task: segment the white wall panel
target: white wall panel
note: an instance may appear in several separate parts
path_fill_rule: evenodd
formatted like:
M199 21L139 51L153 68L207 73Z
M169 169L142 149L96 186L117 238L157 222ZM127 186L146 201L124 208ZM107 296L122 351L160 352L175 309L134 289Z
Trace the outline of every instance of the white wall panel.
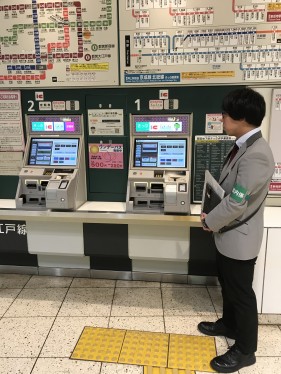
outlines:
M265 262L265 268L264 289L263 296L262 313L279 314L281 313L281 293L280 289L281 281L281 252L280 248L281 228L268 228L268 235L267 250Z

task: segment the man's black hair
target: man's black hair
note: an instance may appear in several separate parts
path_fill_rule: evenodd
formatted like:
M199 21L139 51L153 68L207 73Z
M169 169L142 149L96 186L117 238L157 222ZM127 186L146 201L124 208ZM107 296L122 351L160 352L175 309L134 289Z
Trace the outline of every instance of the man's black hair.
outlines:
M258 127L260 126L265 115L266 107L265 101L262 95L252 89L248 88L243 88L232 91L225 96L222 103L222 112L228 115L235 120L244 120L250 124Z

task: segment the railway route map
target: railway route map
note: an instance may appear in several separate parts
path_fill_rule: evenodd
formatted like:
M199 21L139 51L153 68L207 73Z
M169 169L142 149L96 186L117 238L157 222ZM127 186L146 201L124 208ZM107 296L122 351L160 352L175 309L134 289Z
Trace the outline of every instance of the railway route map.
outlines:
M176 84L220 84L245 83L249 84L273 82L281 81L281 0L128 0L119 0L120 27L120 50L126 53L120 56L121 84L127 85Z
M119 71L118 60L117 4L116 0L47 1L32 0L0 0L0 11L1 32L0 41L0 88L14 88L35 87L94 86L119 85L118 76Z

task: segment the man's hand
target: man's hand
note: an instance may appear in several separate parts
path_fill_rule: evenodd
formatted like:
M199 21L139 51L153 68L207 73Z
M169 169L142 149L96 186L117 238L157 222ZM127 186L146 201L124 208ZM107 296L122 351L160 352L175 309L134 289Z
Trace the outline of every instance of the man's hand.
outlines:
M202 212L200 216L201 221L203 230L205 231L212 232L212 231L207 225L205 221L205 219L207 216L207 214L203 212Z

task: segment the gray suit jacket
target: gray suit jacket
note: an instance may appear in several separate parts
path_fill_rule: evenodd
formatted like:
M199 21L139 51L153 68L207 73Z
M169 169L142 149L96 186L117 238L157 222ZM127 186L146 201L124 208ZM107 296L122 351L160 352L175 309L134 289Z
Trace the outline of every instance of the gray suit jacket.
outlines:
M267 193L268 189L274 169L274 161L271 149L268 144L262 137L260 132L253 134L241 147L236 155L230 163L226 162L222 170L219 182L226 193L225 198L206 216L206 223L213 232L217 249L223 255L234 259L243 260L251 259L257 256L259 252L263 235L263 226L264 202L256 214L244 224L237 228L224 233L218 233L219 229L225 226L230 226L248 217L260 206Z

